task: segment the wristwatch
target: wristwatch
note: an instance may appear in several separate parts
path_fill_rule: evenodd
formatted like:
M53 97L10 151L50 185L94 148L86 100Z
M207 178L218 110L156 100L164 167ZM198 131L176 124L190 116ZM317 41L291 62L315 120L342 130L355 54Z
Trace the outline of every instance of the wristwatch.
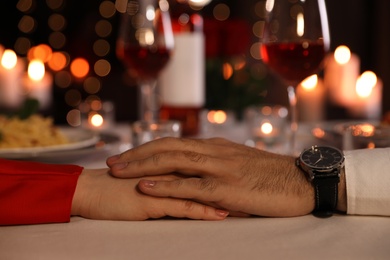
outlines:
M338 199L338 184L340 180L340 174L341 170L344 166L344 155L339 149L328 146L312 146L312 147L304 150L296 160L296 165L305 172L308 179L314 187L315 193L315 207L313 214L320 217L328 217L332 215L336 208Z

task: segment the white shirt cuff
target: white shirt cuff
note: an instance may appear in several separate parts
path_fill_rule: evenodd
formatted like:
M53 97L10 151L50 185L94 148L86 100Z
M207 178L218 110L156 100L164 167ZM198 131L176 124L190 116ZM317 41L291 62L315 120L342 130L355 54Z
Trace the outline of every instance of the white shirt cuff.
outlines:
M347 214L368 215L381 215L390 216L390 148L379 148L375 149L368 149L360 150L344 151L345 157L346 192L347 194Z

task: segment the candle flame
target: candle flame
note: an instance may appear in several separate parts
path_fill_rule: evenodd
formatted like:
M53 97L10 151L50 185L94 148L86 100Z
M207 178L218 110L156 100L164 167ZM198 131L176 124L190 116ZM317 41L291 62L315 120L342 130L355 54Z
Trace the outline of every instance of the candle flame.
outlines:
M90 118L90 122L92 126L97 127L99 127L103 125L104 120L102 116L99 114L97 113L91 116L93 117Z
M273 130L273 127L271 123L267 122L266 122L261 125L261 129L262 133L266 134L270 134Z
M202 7L206 5L212 1L210 0L189 0L189 2L190 4L195 6L198 7Z
M302 86L304 90L310 91L316 88L316 87L318 83L318 76L315 74L306 78L306 79L301 82L301 86Z
M369 124L362 124L360 125L356 125L351 127L353 137L354 136L361 136L368 137L373 136L375 131L375 127L373 125Z
M351 54L350 49L346 46L342 45L338 47L337 47L334 53L334 57L337 63L341 64L342 65L348 63L351 57Z
M315 127L317 128L312 129L312 132L313 136L314 136L320 139L324 137L325 137L325 131L319 127Z
M364 98L370 96L373 90L377 83L377 77L374 73L370 71L366 71L357 79L356 86L356 92L358 96Z
M17 56L15 52L12 50L9 49L5 50L1 59L1 64L5 69L10 70L14 68L16 66L17 62Z
M226 112L225 112L221 110L216 110L218 111L210 111L207 115L208 121L211 123L222 124L226 122L227 118Z
M39 60L33 60L29 63L28 68L28 77L34 81L38 81L42 80L45 74L45 67L43 62Z
M267 0L265 6L267 11L270 12L273 10L274 6L274 0Z

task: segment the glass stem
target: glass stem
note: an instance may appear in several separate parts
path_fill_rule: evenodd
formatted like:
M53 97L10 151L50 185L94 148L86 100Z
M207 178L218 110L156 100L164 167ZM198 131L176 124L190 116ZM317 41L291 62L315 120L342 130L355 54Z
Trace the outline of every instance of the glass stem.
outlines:
M154 121L158 120L159 116L159 100L157 90L157 81L155 80L151 80L149 81L145 81L140 84L139 91L139 105L138 109L139 117L140 120L149 121Z
M291 119L290 128L290 135L289 146L288 150L290 155L296 155L298 151L296 151L296 137L298 129L298 118L297 103L297 99L296 92L294 86L288 86L287 91L288 91L288 95L290 110L290 121Z

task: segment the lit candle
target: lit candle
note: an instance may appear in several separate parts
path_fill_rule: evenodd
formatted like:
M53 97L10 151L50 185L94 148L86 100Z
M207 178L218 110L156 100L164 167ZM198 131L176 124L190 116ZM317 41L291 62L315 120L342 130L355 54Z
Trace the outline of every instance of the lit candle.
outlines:
M88 117L88 121L90 128L94 129L94 128L98 129L102 128L103 124L104 124L104 120L103 116L96 112L91 112Z
M319 79L317 75L312 75L304 80L297 88L298 103L297 103L299 115L299 121L320 121L324 119L324 111L325 93L325 89L322 80Z
M221 110L212 110L207 113L207 118L210 123L215 124L223 124L225 123L227 119L227 115L225 111Z
M28 95L29 96L38 100L40 105L40 109L44 109L50 106L52 99L51 94L52 82L52 78L51 74L45 71L45 67L43 62L39 60L32 60L29 64L27 74L24 78L24 86Z
M259 126L253 129L253 134L255 138L255 139L260 140L265 144L273 144L280 136L280 129L273 125L271 121L270 121L266 119L261 122Z
M269 106L264 106L254 111L251 109L247 111L249 123L253 138L262 142L266 144L272 144L279 140L283 135L285 123L286 118L288 113L286 108L278 106L273 107Z
M249 107L245 110L245 120L248 133L248 138L245 142L246 145L260 149L280 153L285 153L286 144L285 139L285 132L287 124L288 108L278 105L273 106L265 105L258 107L255 106Z
M80 110L82 118L82 122L81 123L83 127L94 130L103 130L109 128L113 126L115 121L115 113L114 104L109 101L102 102L99 100L95 100L91 102L84 102L80 104Z
M350 107L350 111L353 116L369 119L379 120L381 116L382 96L382 91L383 87L382 82L372 71L366 71L358 78L356 82L355 95L355 101L354 105Z
M13 50L7 49L2 52L1 58L0 73L0 106L12 108L16 108L22 103L23 99L23 91L20 79L23 73L24 67L24 61L20 58L18 58L16 54Z
M358 56L350 52L348 47L342 45L335 49L334 55L330 55L327 57L324 72L324 84L328 90L331 101L334 104L346 107L350 106L354 101L355 87L357 77L358 78L360 71L360 60Z

